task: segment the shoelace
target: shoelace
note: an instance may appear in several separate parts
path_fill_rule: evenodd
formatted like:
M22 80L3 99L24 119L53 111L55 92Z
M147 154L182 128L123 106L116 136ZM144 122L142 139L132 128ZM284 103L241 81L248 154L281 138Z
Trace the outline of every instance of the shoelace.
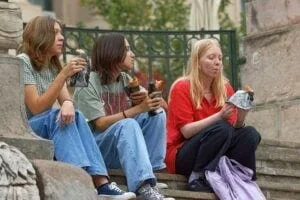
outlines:
M115 182L112 182L110 185L110 187L111 189L116 191L120 193L124 193L117 185Z
M165 196L162 194L160 192L158 188L158 186L157 188L156 186L152 188L157 194L160 198L164 198Z
M142 193L146 194L145 195L155 199L163 199L163 196L158 192L159 191L155 189L149 186L150 187L144 188L143 189L141 192Z

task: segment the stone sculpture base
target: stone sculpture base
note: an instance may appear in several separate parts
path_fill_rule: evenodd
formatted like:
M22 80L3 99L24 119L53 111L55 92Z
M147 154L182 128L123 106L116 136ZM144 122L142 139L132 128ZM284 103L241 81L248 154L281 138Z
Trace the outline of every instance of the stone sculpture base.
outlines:
M0 54L0 86L0 94L1 98L0 103L0 125L0 141L3 141L18 148L30 159L53 159L53 145L51 141L42 139L36 136L31 133L32 131L28 125L27 119L25 115L24 98L24 87L22 82L23 76L23 72L20 60L14 56L12 56L5 54Z
M6 199L13 200L17 199L28 200L40 200L38 188L36 182L36 174L34 169L32 165L25 156L25 155L20 152L17 148L8 145L0 141L0 172L1 176L0 183L0 199Z

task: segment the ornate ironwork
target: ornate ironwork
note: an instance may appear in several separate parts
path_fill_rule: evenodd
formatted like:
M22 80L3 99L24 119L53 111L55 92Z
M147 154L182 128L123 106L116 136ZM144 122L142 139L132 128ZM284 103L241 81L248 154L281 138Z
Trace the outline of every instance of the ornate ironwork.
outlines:
M118 32L123 34L127 39L131 46L136 58L136 65L135 69L132 73L140 79L146 79L144 80L140 80L144 86L148 85L149 80L158 79L163 79L165 82L165 89L168 90L175 79L182 75L185 71L191 48L193 42L200 39L213 37L219 40L222 46L226 74L233 86L237 89L238 84L237 77L237 62L236 41L235 30L201 31L135 31L89 29L81 28L63 27L63 31L65 36L65 43L63 57L64 61L66 61L68 56L74 55L77 48L83 49L90 54L94 41L102 34L112 32Z

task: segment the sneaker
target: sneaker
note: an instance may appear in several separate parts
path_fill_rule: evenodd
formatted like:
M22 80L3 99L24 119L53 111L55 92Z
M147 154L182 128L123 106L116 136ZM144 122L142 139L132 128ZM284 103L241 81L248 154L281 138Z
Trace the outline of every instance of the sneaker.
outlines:
M136 197L136 195L135 194L131 192L127 192L123 191L119 188L115 182L111 182L113 183L107 183L97 188L97 192L99 197L101 197L101 199L110 200L126 200L135 199Z
M168 187L168 185L166 183L158 182L157 181L156 186L158 189L167 189Z
M166 198L161 194L159 192L157 188L155 187L151 187L150 184L144 184L146 185L142 185L137 191L137 199L140 200L176 200L173 198Z
M166 197L162 194L161 194L159 188L157 186L157 185L154 187L152 188L157 191L159 193L160 193L160 194L163 198L163 200L176 200L174 198L170 197Z
M199 178L200 179L195 179L189 183L188 182L187 189L187 190L191 191L206 192L212 193L213 191L213 190L205 179Z

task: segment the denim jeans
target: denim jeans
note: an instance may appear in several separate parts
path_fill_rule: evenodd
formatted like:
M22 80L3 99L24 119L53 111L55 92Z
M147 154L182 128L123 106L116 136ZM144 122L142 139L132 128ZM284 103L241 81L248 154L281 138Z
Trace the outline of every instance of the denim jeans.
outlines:
M101 151L107 167L113 169L122 168L126 176L129 191L135 192L142 183L146 180L152 179L155 183L155 177L152 170L157 170L165 168L165 164L164 162L166 150L166 113L162 110L158 115L149 117L148 113L142 113L133 118L128 118L118 121L102 132L95 132L96 141Z
M54 144L54 153L56 160L74 165L80 167L84 169L91 175L101 175L108 176L107 170L102 156L96 143L92 133L84 117L80 112L76 110L75 115L75 122L67 125L61 126L57 120L57 116L59 112L59 109L51 109L39 114L35 115L29 119L29 123L32 129L35 133L42 138L52 140Z

